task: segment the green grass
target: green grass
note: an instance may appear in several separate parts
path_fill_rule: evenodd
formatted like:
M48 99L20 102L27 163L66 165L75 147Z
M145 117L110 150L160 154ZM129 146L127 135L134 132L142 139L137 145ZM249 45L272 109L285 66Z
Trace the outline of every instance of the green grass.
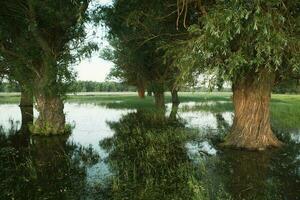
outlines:
M300 122L299 124L300 118L300 95L274 95L272 96L271 109L271 117L273 126L282 128L287 129L296 129L300 128Z
M19 103L20 99L20 95L15 93L12 94L8 93L4 93L0 94L0 104L12 104Z

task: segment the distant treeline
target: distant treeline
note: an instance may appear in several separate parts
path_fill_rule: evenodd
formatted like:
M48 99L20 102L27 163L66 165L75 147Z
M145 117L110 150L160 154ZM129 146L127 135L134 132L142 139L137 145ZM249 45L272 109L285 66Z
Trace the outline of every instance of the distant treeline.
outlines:
M20 92L20 88L18 84L15 82L0 82L0 92L6 92L4 93L15 92Z
M106 82L84 81L78 81L73 83L72 87L70 92L133 92L137 91L136 87L127 85L127 84L115 82ZM295 80L292 80L288 81L284 81L274 87L273 92L274 93L282 94L286 93L295 94L300 94L300 85L299 81ZM0 82L0 92L7 92L5 93L14 92L20 92L20 88L18 84L15 82ZM210 91L209 89L202 87L196 87L192 88L188 87L183 87L180 91L187 92L203 92ZM229 88L224 88L220 91L230 92L232 90Z
M74 83L72 87L72 91L77 92L119 92L132 91L136 91L136 87L130 86L127 85L123 83L113 82L103 82L85 81L78 81Z
M286 80L279 83L281 84L276 84L274 88L273 87L273 91L274 93L283 94L287 93L292 94L300 94L300 81L295 79L290 79L292 80Z

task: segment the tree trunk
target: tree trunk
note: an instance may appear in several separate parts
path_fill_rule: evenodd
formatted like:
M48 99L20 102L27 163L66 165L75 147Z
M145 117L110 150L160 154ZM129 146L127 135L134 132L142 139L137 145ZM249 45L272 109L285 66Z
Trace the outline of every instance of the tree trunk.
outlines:
M180 103L178 102L179 103L174 103L173 101L171 111L169 117L169 119L174 121L178 118L177 117L179 106Z
M145 88L143 87L139 87L138 90L138 94L140 98L144 99L145 97Z
M172 120L176 120L176 118L178 111L179 105L180 103L178 95L178 90L176 89L172 89L171 91L172 103L172 107L169 118Z
M42 93L36 95L36 104L37 104L36 108L39 113L38 119L36 121L34 125L34 129L31 131L36 134L47 135L54 135L61 134L65 133L65 115L63 111L64 107L64 105L62 99L58 96L47 96Z
M222 145L237 148L242 148L252 150L264 150L270 147L278 147L282 144L272 132L270 124L270 119L269 104L271 96L271 91L274 80L274 75L265 71L263 71L258 74L252 74L246 77L242 80L236 81L233 85L233 100L235 112L233 125L230 133L226 136L225 141Z
M178 104L180 103L178 95L178 90L174 89L172 91L171 89L172 103L173 104L179 105Z
M164 109L165 107L165 105L164 92L154 92L155 103L156 107L160 109Z
M152 94L152 91L148 90L147 92L147 96L150 96L151 98Z
M32 93L23 89L22 88L21 94L20 107L22 118L22 122L20 131L25 132L27 132L30 124L31 126L33 123L33 97Z

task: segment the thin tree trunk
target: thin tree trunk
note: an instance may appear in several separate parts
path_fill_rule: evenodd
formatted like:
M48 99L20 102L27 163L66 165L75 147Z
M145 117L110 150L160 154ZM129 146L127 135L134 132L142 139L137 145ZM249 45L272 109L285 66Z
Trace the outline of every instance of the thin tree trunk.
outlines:
M174 89L172 91L171 89L172 103L173 104L179 105L178 104L180 103L178 95L178 90Z
M252 150L263 150L270 147L278 147L282 144L276 137L271 130L269 104L271 96L271 92L274 81L274 75L269 73L263 70L260 74L252 74L244 79L235 82L233 88L233 99L235 114L233 125L229 134L225 139L224 146L228 146L238 148L242 148Z
M145 88L143 87L139 87L138 90L138 94L140 98L144 99L145 97Z
M22 89L21 92L20 108L22 117L22 122L21 129L19 130L27 132L29 125L32 125L33 123L33 97L32 93L26 90Z
M169 118L172 120L176 120L176 118L178 111L179 105L180 103L178 95L178 90L176 89L171 89L172 105L172 107Z
M177 102L179 103L174 103L173 101L172 106L172 107L169 117L170 120L176 120L177 118L178 111L179 105L181 103Z
M150 96L151 98L152 94L152 91L148 90L147 92L147 96Z
M47 135L54 135L61 134L65 133L65 115L63 111L64 109L64 105L62 99L58 96L47 96L42 93L39 93L36 97L36 104L37 104L36 108L39 113L38 119L36 121L34 125L34 130L32 131L36 134Z
M160 109L164 109L165 107L165 103L164 92L160 92L161 91L157 92L154 92L155 103L156 107Z

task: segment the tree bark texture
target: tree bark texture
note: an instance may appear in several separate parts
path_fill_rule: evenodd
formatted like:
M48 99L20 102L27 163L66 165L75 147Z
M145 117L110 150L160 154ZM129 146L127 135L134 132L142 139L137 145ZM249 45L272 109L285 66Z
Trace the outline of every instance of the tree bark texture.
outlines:
M64 111L63 113L64 107L63 100L58 96L47 96L42 93L41 93L37 95L36 96L36 108L39 113L39 115L34 125L34 128L33 133L37 134L46 135L54 135L61 134L65 133L65 116Z
M241 148L251 150L264 150L270 147L278 147L282 144L273 133L270 124L270 116L269 105L271 97L271 92L274 81L274 75L265 71L263 71L256 75L250 75L241 80L237 81L233 84L233 101L235 114L231 132L226 136L225 141L222 145L237 148Z

